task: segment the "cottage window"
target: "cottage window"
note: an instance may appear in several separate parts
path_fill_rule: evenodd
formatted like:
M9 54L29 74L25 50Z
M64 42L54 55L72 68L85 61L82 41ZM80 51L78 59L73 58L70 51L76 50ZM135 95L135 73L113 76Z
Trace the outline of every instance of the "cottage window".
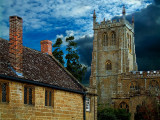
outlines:
M8 83L0 83L0 101L3 102L9 102L9 87Z
M29 88L29 103L31 106L32 102L32 88Z
M45 106L53 106L53 90L49 89L46 89L45 92Z
M88 111L89 113L90 109L90 98L86 98L86 111Z
M24 104L27 104L27 87L24 87Z
M25 86L24 89L24 104L26 104L33 105L35 100L34 95L34 87L30 86Z

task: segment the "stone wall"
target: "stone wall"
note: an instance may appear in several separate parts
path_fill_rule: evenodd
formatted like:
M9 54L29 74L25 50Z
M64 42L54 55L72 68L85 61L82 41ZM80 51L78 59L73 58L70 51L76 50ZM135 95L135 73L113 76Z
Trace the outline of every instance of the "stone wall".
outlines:
M132 71L134 72L130 72L119 75L118 82L118 92L112 95L112 98L114 105L113 107L118 109L121 102L125 102L129 107L129 111L131 114L131 120L134 120L134 113L135 115L137 105L141 105L144 100L147 103L149 103L153 97L154 99L155 97L160 95L160 89L159 91L160 81L160 71Z
M97 90L93 88L89 87L87 87L87 93L86 98L89 98L90 100L90 111L86 111L86 120L97 120Z
M9 83L9 103L0 102L0 119L2 120L13 119L20 120L23 118L24 120L26 119L35 120L46 120L44 119L51 120L83 120L83 96L79 94L68 92L63 91L54 89L54 96L53 94L54 101L54 105L52 106L45 106L45 87L36 86L32 86L35 88L35 103L34 105L30 105L24 104L24 83L19 83L17 82L4 80L0 79L0 81L7 82Z

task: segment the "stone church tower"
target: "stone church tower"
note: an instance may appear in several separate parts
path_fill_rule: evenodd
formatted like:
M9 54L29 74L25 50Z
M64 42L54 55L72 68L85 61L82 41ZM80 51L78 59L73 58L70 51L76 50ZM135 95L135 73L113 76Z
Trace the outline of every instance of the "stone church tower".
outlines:
M90 84L93 88L97 88L98 96L98 102L101 103L112 103L111 99L113 94L117 94L119 88L117 87L119 86L118 82L118 78L120 74L125 73L131 71L136 71L137 69L136 56L135 52L134 31L134 18L132 18L132 23L129 23L125 18L125 10L124 6L122 12L123 16L119 21L115 20L111 21L109 20L105 20L100 23L96 22L96 15L94 10L93 18L93 22L94 38L93 45L92 60L91 69Z

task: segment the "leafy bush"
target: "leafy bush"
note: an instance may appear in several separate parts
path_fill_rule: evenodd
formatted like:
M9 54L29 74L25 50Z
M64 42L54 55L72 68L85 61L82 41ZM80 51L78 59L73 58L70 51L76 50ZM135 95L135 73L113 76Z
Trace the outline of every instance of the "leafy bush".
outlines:
M98 120L130 120L130 118L131 114L129 113L124 109L114 109L109 107L105 105L101 106L103 105L99 105L98 108Z

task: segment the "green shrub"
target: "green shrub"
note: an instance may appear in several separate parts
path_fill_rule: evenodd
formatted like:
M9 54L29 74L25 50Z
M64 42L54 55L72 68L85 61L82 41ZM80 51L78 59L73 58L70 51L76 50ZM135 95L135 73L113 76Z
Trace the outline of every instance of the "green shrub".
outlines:
M129 113L124 109L115 109L111 108L106 105L99 105L98 108L98 120L130 120L130 118L131 114Z

